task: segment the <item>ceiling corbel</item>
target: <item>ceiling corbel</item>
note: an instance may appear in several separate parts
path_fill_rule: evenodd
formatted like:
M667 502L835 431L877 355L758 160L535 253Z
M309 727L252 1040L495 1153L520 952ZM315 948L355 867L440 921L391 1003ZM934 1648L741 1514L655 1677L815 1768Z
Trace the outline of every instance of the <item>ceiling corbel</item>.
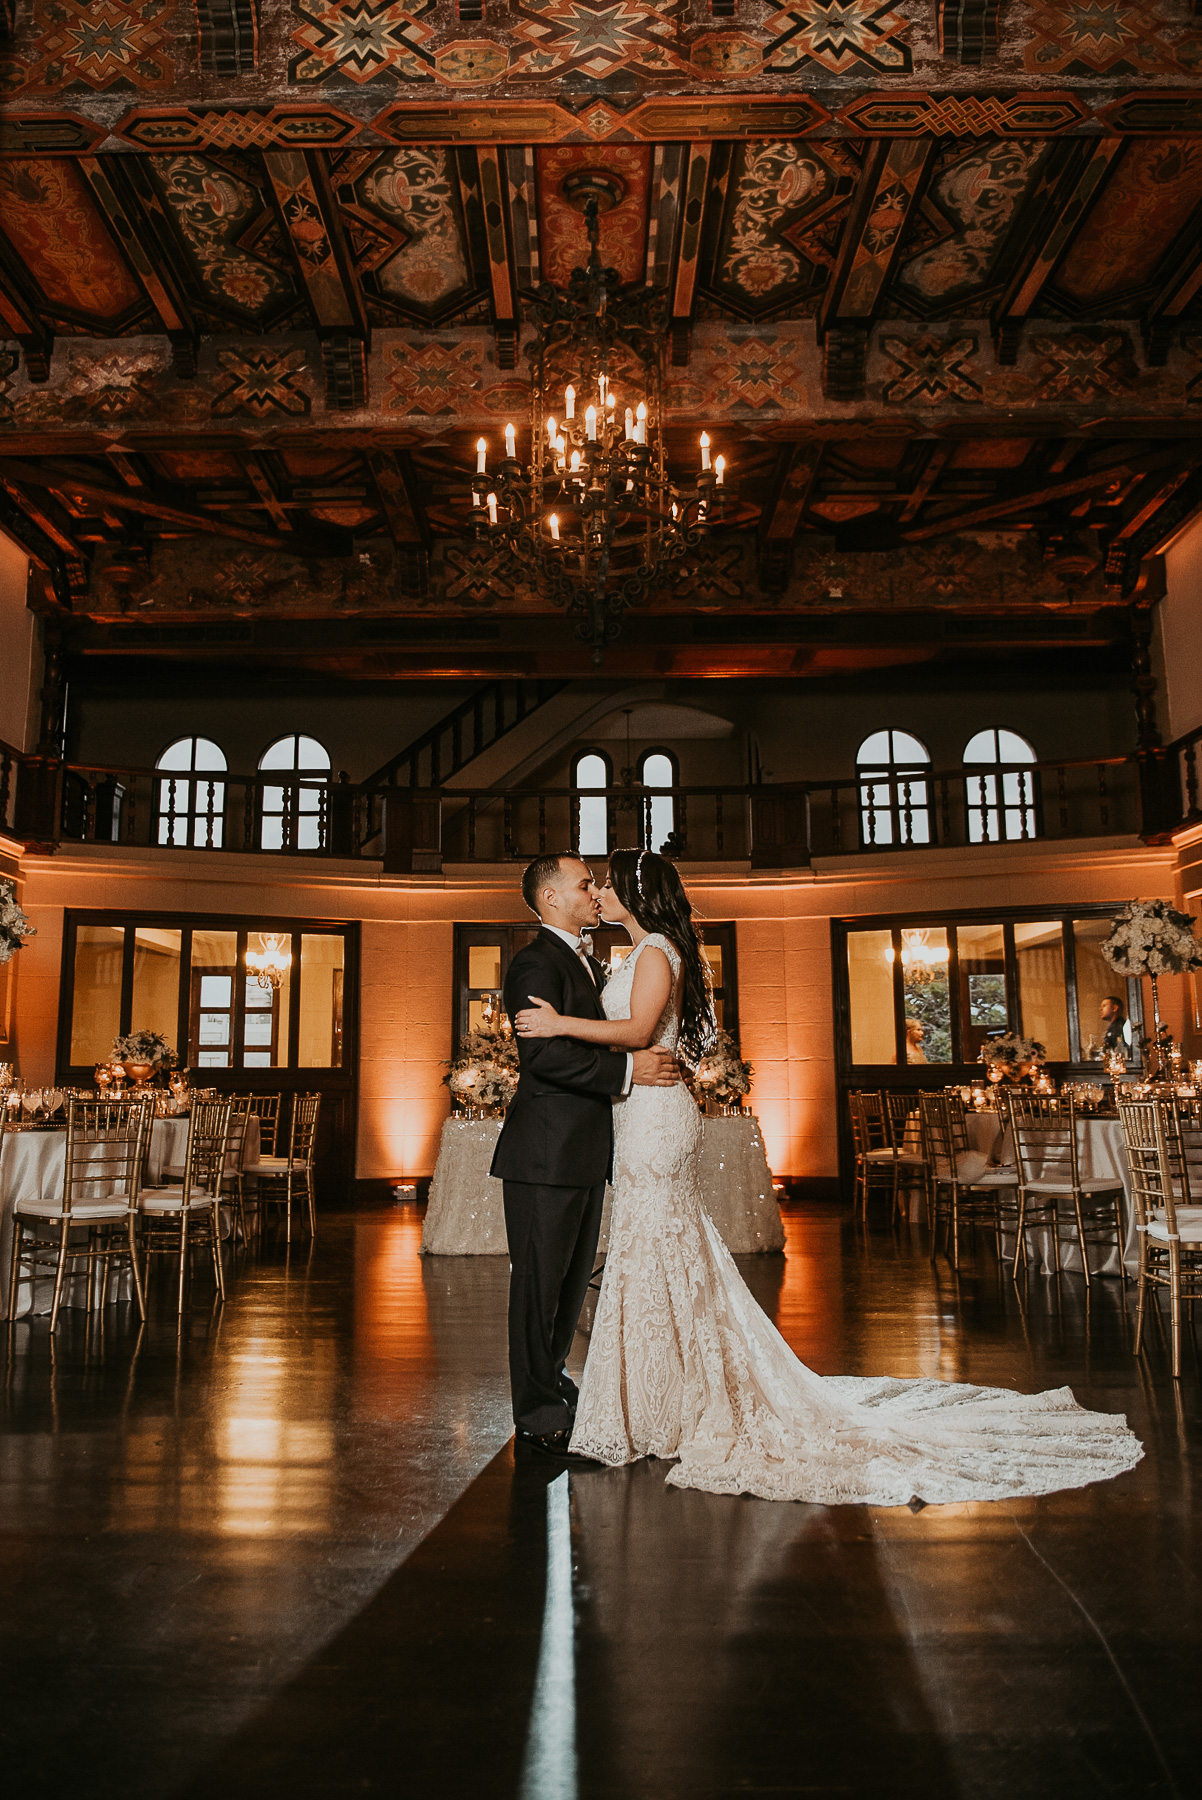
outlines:
M196 7L201 69L228 78L253 73L257 66L258 36L258 0L196 0Z
M497 147L481 146L476 151L479 174L481 207L488 258L498 369L516 370L518 359L518 316L510 231L507 220L507 184Z
M367 401L367 352L370 345L370 326L323 156L317 151L269 150L263 156L276 209L293 254L296 270L306 292L322 348L327 408L340 411L357 410Z
M39 383L48 382L55 335L43 322L23 289L23 285L0 255L0 321L5 335L16 339L21 348L30 382Z
M1107 176L1125 147L1124 139L1109 136L1085 145L1069 145L1066 164L1037 187L1025 212L1029 229L1017 228L1025 247L994 309L991 322L998 362L1006 367L1016 364L1023 327L1102 190Z
M79 157L76 162L102 215L119 244L130 267L157 314L171 344L174 372L182 379L194 379L200 332L165 261L158 255L153 230L141 214L136 192L122 181L121 158Z
M910 217L935 154L936 139L925 137L912 139L878 140L869 146L821 304L817 328L823 351L823 389L827 398L848 401L863 398L868 331L878 311Z
M692 315L694 306L712 154L712 143L690 143L680 211L681 219L672 286L672 301L670 331L670 360L673 367L688 366Z
M998 50L998 17L1001 0L938 0L937 15L939 55L964 67L980 67L986 58L996 55Z

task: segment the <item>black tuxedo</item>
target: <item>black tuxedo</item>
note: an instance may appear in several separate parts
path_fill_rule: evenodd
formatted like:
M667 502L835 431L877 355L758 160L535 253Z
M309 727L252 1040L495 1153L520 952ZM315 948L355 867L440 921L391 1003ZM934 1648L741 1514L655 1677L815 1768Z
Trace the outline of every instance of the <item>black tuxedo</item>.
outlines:
M493 1158L491 1174L502 1179L511 1268L509 1312L509 1356L515 1422L524 1430L541 1434L559 1430L571 1422L577 1392L564 1367L595 1260L605 1186L613 1159L612 1101L625 1087L627 1054L563 1037L517 1040L521 1074ZM595 984L579 957L554 933L544 930L512 960L505 982L504 999L511 1020L535 998L548 1000L562 1016L601 1019L602 965L592 960Z

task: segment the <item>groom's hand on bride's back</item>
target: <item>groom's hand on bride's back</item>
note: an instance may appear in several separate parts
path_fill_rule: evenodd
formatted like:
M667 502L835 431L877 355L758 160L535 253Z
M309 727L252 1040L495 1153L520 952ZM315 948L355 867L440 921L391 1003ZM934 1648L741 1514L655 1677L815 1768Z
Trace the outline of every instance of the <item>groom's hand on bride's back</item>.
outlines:
M633 1052L633 1085L648 1086L669 1086L678 1084L682 1080L675 1054L662 1046L654 1046Z

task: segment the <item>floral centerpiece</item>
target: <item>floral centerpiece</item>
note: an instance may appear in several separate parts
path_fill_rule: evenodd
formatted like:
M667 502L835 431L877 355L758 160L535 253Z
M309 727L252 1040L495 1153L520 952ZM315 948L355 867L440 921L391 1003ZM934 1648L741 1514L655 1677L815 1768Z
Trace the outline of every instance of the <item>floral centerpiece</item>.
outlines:
M519 1071L517 1048L504 1016L492 1014L462 1039L458 1055L447 1063L447 1072L443 1079L457 1108L473 1112L477 1109L493 1115L506 1109L516 1091Z
M753 1066L742 1057L735 1039L727 1031L719 1031L715 1047L699 1060L690 1085L700 1104L715 1103L721 1106L738 1108L743 1098L750 1093L753 1076Z
M1195 920L1163 899L1137 900L1130 901L1113 921L1111 931L1100 947L1106 963L1122 976L1139 978L1147 975L1151 983L1154 1023L1154 1039L1144 1041L1144 1051L1154 1047L1162 1059L1170 1057L1173 1046L1168 1028L1161 1023L1157 981L1162 974L1182 974L1202 968L1202 947L1194 936Z
M980 1049L980 1058L986 1065L990 1081L1018 1081L1030 1074L1045 1061L1046 1048L1040 1041L1010 1032L986 1040Z
M113 1045L114 1060L123 1065L126 1073L141 1087L164 1071L178 1067L178 1058L166 1039L159 1033L148 1030L140 1030L115 1039Z
M36 933L36 929L29 924L27 917L15 898L15 883L10 879L0 877L0 964L7 963L22 945L24 939Z

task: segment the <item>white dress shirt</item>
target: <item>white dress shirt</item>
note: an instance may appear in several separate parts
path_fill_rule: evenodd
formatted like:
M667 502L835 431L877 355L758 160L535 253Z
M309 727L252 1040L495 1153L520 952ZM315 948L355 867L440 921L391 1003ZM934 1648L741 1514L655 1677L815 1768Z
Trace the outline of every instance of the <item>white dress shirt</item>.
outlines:
M597 978L589 962L580 935L543 923L542 928L559 938L580 960L590 979L597 986ZM625 1078L619 1097L628 1097L633 1084L633 1053L626 1052L627 1065Z

